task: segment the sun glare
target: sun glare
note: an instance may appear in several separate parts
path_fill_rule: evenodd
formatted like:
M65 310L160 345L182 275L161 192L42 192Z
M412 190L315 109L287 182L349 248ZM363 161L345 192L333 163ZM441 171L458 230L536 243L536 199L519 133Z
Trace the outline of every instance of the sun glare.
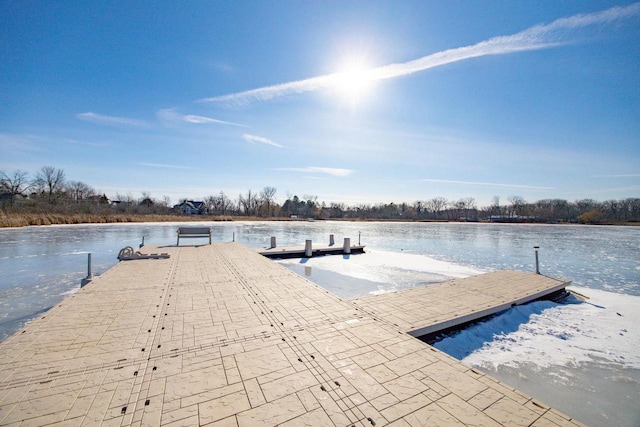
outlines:
M361 63L352 62L343 66L341 71L334 74L333 88L339 96L345 101L351 104L357 103L363 100L369 93L374 79L370 68Z

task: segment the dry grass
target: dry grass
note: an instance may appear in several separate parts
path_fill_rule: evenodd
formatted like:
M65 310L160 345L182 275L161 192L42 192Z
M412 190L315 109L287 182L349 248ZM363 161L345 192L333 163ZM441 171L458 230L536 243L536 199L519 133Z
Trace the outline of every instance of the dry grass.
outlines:
M38 214L10 213L8 214L0 211L0 228L13 227L19 227L39 225L74 224L109 223L140 222L179 222L192 221L196 222L209 221L230 221L234 219L229 216L195 216L165 215L151 214L147 215L133 214L66 214L44 213Z

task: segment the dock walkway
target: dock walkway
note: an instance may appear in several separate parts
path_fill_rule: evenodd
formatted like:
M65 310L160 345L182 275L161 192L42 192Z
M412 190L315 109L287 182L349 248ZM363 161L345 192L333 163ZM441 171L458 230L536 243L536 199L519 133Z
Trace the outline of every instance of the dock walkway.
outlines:
M396 292L370 296L353 300L356 305L371 314L385 319L415 337L426 336L472 322L508 309L555 293L570 285L570 281L560 280L537 274L510 270L502 270L475 276Z
M405 325L362 301L345 301L238 243L193 246L142 248L150 252L167 252L171 258L123 261L0 344L0 425L18 426L35 425L123 425L300 426L366 426L479 425L576 426L580 423L410 336Z

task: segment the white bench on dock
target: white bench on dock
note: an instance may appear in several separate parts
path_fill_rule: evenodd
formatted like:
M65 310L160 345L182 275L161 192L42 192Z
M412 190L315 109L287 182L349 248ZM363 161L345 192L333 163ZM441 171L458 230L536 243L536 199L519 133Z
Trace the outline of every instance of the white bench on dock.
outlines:
M209 244L212 244L211 237L211 229L208 227L179 227L177 231L177 242L176 246L180 246L179 245L180 238L209 238Z

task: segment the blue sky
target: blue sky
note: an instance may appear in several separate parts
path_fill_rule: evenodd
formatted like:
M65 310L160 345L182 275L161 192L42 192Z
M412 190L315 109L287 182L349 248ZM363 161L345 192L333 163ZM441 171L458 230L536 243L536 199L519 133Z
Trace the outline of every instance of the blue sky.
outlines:
M605 1L371 1L265 2L85 1L46 2L0 0L0 171L36 171L44 164L61 168L70 180L83 181L109 196L130 194L137 199L143 191L158 199L201 198L223 191L231 197L267 186L277 187L276 199L282 202L288 194L316 195L320 201L349 203L410 202L441 196L451 200L473 196L482 207L494 197L520 196L531 202L546 198L606 200L640 196L640 3Z

